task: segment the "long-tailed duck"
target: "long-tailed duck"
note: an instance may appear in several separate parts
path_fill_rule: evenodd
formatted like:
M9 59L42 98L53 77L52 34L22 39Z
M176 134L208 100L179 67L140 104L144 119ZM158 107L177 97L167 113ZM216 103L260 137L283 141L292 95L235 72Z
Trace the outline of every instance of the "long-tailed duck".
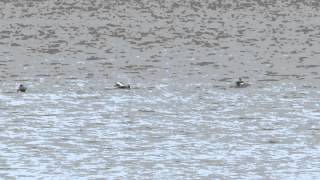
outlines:
M249 85L249 84L244 82L240 77L238 81L236 81L236 87L238 88L242 88L250 86Z
M27 89L24 85L20 84L17 90L18 94L20 92L26 92Z
M130 89L130 85L128 84L129 85L124 85L124 84L120 82L116 82L115 87L122 89Z

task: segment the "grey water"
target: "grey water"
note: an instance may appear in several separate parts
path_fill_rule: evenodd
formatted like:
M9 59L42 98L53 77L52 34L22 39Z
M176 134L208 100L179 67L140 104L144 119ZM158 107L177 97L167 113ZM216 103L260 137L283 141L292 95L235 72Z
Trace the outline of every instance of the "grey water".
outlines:
M111 1L95 0L85 1L41 0L17 1L0 1L0 179L316 179L320 177L320 97L319 84L320 56L320 2L313 0L246 1L234 0L207 0L203 1L189 0L172 1L166 0L126 0ZM246 88L233 88L235 81L240 77L251 85ZM113 84L118 81L131 84L131 89L115 89ZM26 93L15 93L19 84L23 84L28 88Z

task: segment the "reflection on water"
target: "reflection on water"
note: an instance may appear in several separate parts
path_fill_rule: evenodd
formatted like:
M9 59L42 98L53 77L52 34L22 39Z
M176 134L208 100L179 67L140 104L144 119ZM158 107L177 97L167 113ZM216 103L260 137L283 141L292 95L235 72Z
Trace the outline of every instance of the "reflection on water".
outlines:
M0 177L7 179L51 179L216 179L284 179L288 178L305 179L314 179L320 176L319 152L320 124L318 81L319 77L319 3L315 1L279 1L275 2L255 1L173 1L123 1L107 2L98 0L86 1L31 1L24 2L0 1L0 149ZM240 76L252 85L246 88L231 88ZM131 84L133 89L114 89L113 84L118 81ZM28 87L27 93L15 93L17 86L20 82Z
M1 95L1 129L2 155L0 163L2 177L40 177L45 178L54 177L59 178L72 177L99 178L112 177L117 178L146 177L161 179L168 177L194 179L225 177L258 178L265 177L278 178L290 176L307 177L317 177L319 164L315 161L310 165L310 159L317 159L319 142L319 124L317 120L320 116L318 100L313 98L320 96L316 89L305 89L291 85L277 84L273 87L238 89L229 88L225 90L214 89L210 86L204 86L200 90L196 84L186 87L173 87L159 85L150 90L143 88L128 91L119 89L74 93L77 87L73 87L73 92L46 93L38 92L30 92L25 94L5 93Z

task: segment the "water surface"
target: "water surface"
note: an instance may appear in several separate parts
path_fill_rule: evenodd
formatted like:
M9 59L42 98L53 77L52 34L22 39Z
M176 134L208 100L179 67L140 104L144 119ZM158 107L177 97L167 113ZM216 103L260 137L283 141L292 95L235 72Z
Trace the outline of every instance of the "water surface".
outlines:
M179 1L114 1L106 2L101 0L83 1L32 1L0 1L0 176L6 179L225 179L315 179L320 176L319 140L320 136L319 70L319 3L315 1L197 1L193 0ZM247 88L231 88L239 76L252 85ZM113 89L116 80L132 84L132 90ZM28 87L28 93L14 93L21 82Z

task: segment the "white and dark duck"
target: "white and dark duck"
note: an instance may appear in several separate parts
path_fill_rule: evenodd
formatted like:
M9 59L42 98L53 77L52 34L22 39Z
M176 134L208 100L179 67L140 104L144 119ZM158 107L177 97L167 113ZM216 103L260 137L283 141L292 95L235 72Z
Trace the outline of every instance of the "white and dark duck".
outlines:
M250 86L249 85L249 84L243 81L242 78L239 78L237 82L236 80L236 87L238 88L242 88Z
M17 90L18 94L20 92L26 92L27 88L22 84L20 84Z
M120 82L116 82L115 85L116 88L123 89L130 89L130 85L128 84L129 85L124 85L124 84Z

